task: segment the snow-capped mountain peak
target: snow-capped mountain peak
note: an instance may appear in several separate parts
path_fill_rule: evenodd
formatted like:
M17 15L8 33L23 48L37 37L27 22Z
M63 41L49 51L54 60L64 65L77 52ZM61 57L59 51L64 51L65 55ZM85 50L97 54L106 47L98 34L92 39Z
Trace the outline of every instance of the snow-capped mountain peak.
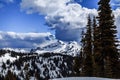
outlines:
M43 43L45 44L41 46L41 45L35 49L32 49L31 52L34 53L39 53L40 54L48 52L59 53L65 54L68 55L75 56L80 53L80 48L81 48L79 43L77 43L76 41L66 42L65 42L58 40L54 41L53 41L49 43L45 43L47 44Z

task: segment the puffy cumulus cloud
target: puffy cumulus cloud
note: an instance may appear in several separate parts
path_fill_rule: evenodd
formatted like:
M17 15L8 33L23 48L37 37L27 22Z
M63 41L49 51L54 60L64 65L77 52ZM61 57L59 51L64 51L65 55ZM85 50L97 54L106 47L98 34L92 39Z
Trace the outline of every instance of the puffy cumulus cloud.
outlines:
M54 14L47 15L45 19L46 19L47 24L52 27L55 31L56 32L55 34L57 39L60 39L65 41L78 40L80 39L81 29L82 28L86 26L87 22L87 18L88 14L95 15L97 15L97 11L94 9L89 9L81 7L80 5L76 3L77 4L69 4L66 6L67 7Z
M80 36L81 28L85 27L87 23L87 18L88 14L95 15L96 17L97 13L97 10L95 9L89 9L81 6L80 4L76 3L72 3L70 2L74 0L22 0L21 5L22 10L24 10L28 13L34 13L38 12L37 13L45 15L46 22L48 26L50 26L54 31L55 29L55 34L56 38L61 40L68 41L75 40L79 40ZM119 26L120 20L120 10L118 7L117 9L113 11L113 12L115 16L115 23L117 27L118 31L118 35L120 38L119 34L120 36L120 24ZM118 4L119 6L120 0L116 0L111 2L116 3L117 6Z
M85 27L85 26L87 22L87 18L88 14L95 15L97 15L97 11L94 9L90 9L81 7L79 4L75 3L73 4L69 4L63 9L53 14L50 14L45 17L46 21L48 24L48 25L52 26L52 28L60 27L61 29L74 28L78 28Z
M65 41L78 40L80 36L80 30L81 32L80 28L85 27L85 26L87 22L87 18L88 14L97 15L97 11L94 9L90 9L82 7L80 4L76 3L74 3L74 0L22 0L21 5L21 9L27 12L28 13L34 13L38 12L37 13L45 15L46 22L51 28L55 30L55 35L57 39L63 40Z
M1 30L0 35L0 44L1 42L0 48L10 47L11 48L30 48L37 47L36 44L40 44L50 41L54 40L56 38L52 35L50 34L52 33L47 32L49 33L22 33L8 32L2 32Z
M38 12L41 14L47 15L48 14L54 13L55 12L59 9L63 9L66 5L66 3L70 2L72 0L22 0L21 5L22 10L26 10L27 13L31 13Z

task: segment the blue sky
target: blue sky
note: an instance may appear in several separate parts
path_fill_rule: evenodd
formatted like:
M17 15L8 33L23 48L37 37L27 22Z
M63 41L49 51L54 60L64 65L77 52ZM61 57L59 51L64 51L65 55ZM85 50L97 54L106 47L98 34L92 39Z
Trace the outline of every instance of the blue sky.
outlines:
M0 44L0 48L5 47L31 47L35 47L35 44L38 44L44 42L49 41L48 38L52 39L51 38L51 35L56 37L54 38L65 41L78 41L80 40L80 36L81 28L85 27L87 22L87 15L90 14L97 16L97 10L98 4L97 6L98 0L73 0L73 2L72 2L69 0L0 0L0 42L4 44ZM111 1L112 9L114 9L115 18L116 22L115 23L119 30L120 28L120 24L119 26L120 20L120 10L119 8L120 4L120 0L113 0ZM43 34L42 38L41 36L42 35L38 33L42 33ZM18 44L16 45L15 46L15 41ZM118 34L120 34L120 30L118 32ZM32 35L33 33L34 35L34 36Z
M0 0L0 4L1 3L0 5L3 5L0 9L0 30L3 31L7 31L22 32L46 32L50 31L50 30L46 24L45 26L45 20L43 15L39 15L38 13L30 14L26 14L25 12L21 11L20 4L21 0L13 0L13 2L11 2L8 0ZM93 8L97 8L97 1L99 0L89 0L91 1L83 0L75 0L76 2L80 4L84 7L91 8L91 9Z
M5 2L5 0L0 0L2 2L0 3L4 5L2 6L4 7L0 8L0 30L3 31L7 31L22 32L46 32L50 31L48 27L45 24L44 16L37 14L39 13L29 14L24 13L26 12L21 11L20 6L20 4L21 0L14 0L14 2ZM75 0L78 2L83 6L90 8L96 8L96 2L97 4L96 0L93 0L89 1L83 0L82 2ZM94 5L91 5L92 4Z
M10 3L3 2L3 6L4 7L0 8L0 30L3 31L7 31L22 32L47 32L49 30L48 27L46 27L44 19L44 16L40 16L40 15L36 13L32 14L26 14L26 13L21 11L20 8L20 1L18 0L13 1L15 2L8 2Z

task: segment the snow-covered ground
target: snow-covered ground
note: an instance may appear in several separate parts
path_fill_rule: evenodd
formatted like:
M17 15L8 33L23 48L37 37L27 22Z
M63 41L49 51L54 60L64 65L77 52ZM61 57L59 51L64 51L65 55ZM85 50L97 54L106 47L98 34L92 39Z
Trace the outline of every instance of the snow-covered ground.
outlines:
M67 78L64 78L52 79L49 80L120 80L120 79L115 79L103 78L90 77L71 77Z

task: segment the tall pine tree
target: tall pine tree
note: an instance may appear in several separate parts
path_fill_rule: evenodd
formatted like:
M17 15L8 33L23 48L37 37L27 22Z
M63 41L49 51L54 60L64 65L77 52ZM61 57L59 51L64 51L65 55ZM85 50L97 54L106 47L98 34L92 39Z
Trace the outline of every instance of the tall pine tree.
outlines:
M84 57L83 64L82 75L85 76L93 76L93 69L92 56L92 36L91 27L92 25L91 20L89 15L88 19L87 28L84 40L85 44L83 50Z
M81 70L83 65L82 65L84 57L84 51L83 51L85 43L84 36L85 36L84 33L84 29L82 29L81 36L81 42L80 40L81 44L80 54L76 56L74 62L74 66L73 67L75 72L75 76L79 76L83 73L82 72Z
M93 21L93 55L94 61L93 59L94 67L94 76L96 76L103 77L104 75L104 70L103 72L104 68L104 61L103 57L101 53L102 53L101 39L101 35L100 28L101 27L97 26L96 19L94 16Z
M118 56L119 52L118 54L118 51L116 43L117 42L116 35L117 32L116 27L114 24L114 17L112 13L112 11L110 5L110 0L100 0L98 3L99 7L98 10L98 14L99 28L100 34L99 32L100 38L99 37L101 44L100 48L101 46L100 54L101 52L100 57L102 58L100 58L102 62L100 63L103 63L99 65L103 67L105 68L103 68L105 75L104 73L105 77L116 77L119 70L117 70ZM99 64L99 62L97 63Z
M97 53L96 55L95 52L99 53L96 51L99 51L99 47L98 44L99 46L98 39L99 41L99 36L97 35L98 33L97 25L96 21L96 17L94 15L93 19L92 30L93 31L92 34L92 43L93 49L92 47L93 51L92 56L93 66L94 70L93 71L93 76L98 76L98 72L97 74L98 71L95 69L97 69L97 65L96 64L95 59L97 59L98 55L97 57Z

